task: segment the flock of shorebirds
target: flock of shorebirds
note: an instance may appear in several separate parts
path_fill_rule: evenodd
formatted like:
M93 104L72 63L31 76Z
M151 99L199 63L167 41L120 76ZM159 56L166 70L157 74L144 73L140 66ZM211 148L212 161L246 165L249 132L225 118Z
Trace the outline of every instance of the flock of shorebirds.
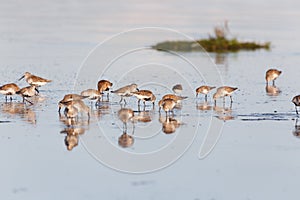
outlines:
M78 124L78 117L86 114L88 118L87 122L89 123L91 112L93 108L93 103L97 106L101 106L101 101L109 102L109 95L111 94L120 96L121 109L117 113L118 117L123 124L123 133L119 138L119 145L123 147L128 147L132 145L134 140L132 136L127 134L127 123L132 122L134 127L134 122L138 120L140 116L135 115L135 110L121 106L127 104L126 98L131 97L136 97L138 102L138 110L140 112L141 100L145 109L147 101L153 105L153 111L155 107L156 97L151 90L139 90L137 84L132 84L124 86L115 90L112 90L113 83L107 80L100 80L97 85L97 89L87 89L78 94L66 94L58 103L58 109L60 120L62 119L67 126L61 133L67 133L65 140L66 145L68 150L72 150L78 143L78 135L84 133L84 128L72 125ZM50 82L50 80L25 72L19 81L24 78L29 85L23 88L19 88L18 84L12 83L6 84L0 87L0 93L5 95L5 101L12 101L14 95L21 95L24 105L27 104L33 105L34 104L31 98L39 94L39 88ZM176 129L181 123L173 118L174 114L173 109L181 107L181 101L187 98L186 96L181 96L183 89L182 84L176 84L172 89L174 93L166 94L158 101L159 113L160 115L162 109L166 115L166 119L160 118L162 125L162 130L167 134L174 133ZM237 89L237 87L222 86L218 88L214 86L203 85L195 89L196 97L197 99L199 95L204 95L204 103L208 103L208 95L212 90L216 89L216 90L212 97L212 98L216 107L217 99L223 99L223 108L225 108L225 97L230 97L230 109L233 101L232 95ZM266 73L265 79L266 81L266 91L272 95L277 95L280 91L276 90L275 84L275 80L279 77L282 72L276 69L269 69ZM300 95L293 97L292 101L295 105L296 113L298 116L298 111L297 107L300 106ZM84 103L84 99L87 99L91 101L91 107ZM63 108L64 117L61 119L61 112L62 107Z
M110 92L121 97L120 104L124 101L125 105L127 103L125 98L133 96L138 99L138 105L139 107L142 100L145 109L146 102L150 102L155 106L156 97L151 90L139 90L137 84L130 84L115 90L111 90L113 83L107 80L99 80L97 89L88 89L83 91L79 94L66 94L58 104L60 113L62 107L64 109L64 113L67 118L76 119L79 113L86 114L90 117L90 107L86 105L82 100L86 98L96 102L96 106L104 97L104 93L107 92L107 99L109 99L109 92ZM6 84L0 87L0 93L4 95L7 102L9 97L12 102L12 96L16 94L22 97L24 103L28 102L30 104L34 104L30 101L30 97L38 95L40 87L50 82L50 80L34 75L26 71L23 76L18 80L25 79L29 86L20 89L15 83ZM171 112L173 115L173 109L183 100L188 97L181 96L183 89L181 84L177 84L172 89L175 94L167 94L162 97L162 99L158 101L159 111L164 110L167 117ZM237 87L222 86L216 89L216 91L213 95L215 106L217 99L223 98L223 103L225 103L225 97L229 96L231 104L233 102L232 97L233 92L237 90ZM280 75L282 71L275 69L269 69L266 73L265 79L267 85L272 81L274 86L276 80ZM197 99L199 94L205 95L205 101L207 101L207 97L210 91L217 87L204 85L199 87L195 90ZM134 114L133 110L124 108L124 110L119 112L120 119L123 121L130 119ZM300 106L300 95L293 97L292 101L295 105L296 113L298 114L297 106ZM123 115L125 111L127 114Z

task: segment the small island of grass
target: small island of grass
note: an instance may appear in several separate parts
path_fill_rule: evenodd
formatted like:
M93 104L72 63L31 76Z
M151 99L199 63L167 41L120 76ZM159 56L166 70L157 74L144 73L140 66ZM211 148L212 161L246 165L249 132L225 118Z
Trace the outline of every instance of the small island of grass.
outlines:
M262 43L241 41L235 38L230 39L229 40L227 36L229 31L226 21L224 26L214 28L214 36L211 36L207 39L202 39L194 41L169 41L161 42L151 47L154 49L164 51L180 51L184 52L197 51L201 51L205 50L208 52L224 53L229 52L237 52L241 50L251 50L253 51L259 49L264 49L269 50L271 43L269 42Z

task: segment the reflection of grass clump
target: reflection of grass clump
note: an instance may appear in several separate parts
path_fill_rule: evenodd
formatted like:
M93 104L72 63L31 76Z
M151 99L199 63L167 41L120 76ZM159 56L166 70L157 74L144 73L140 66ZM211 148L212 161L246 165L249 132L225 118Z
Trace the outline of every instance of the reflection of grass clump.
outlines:
M195 41L166 41L157 44L151 47L158 50L184 51L186 52L191 51L200 51L204 49L209 52L215 52L219 53L226 52L236 52L240 50L247 50L266 49L270 49L270 42L263 43L249 42L245 42L239 41L235 38L231 39L226 39L229 31L226 21L224 27L215 27L214 32L215 36L211 36L207 39L203 39Z

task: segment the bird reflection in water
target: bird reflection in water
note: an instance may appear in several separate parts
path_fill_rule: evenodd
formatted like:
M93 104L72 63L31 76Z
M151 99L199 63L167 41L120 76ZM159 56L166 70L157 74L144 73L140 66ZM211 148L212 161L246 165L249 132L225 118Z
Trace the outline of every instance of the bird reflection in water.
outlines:
M26 105L27 104L16 102L6 102L1 105L1 108L2 112L13 116L18 116L25 121L31 124L36 124L36 114L32 109L31 107Z
M91 114L95 119L100 120L103 115L111 114L110 113L110 106L109 102L101 101L101 103L98 103L97 101L96 108L97 109L91 110Z
M66 116L59 113L59 121L66 127L59 133L63 134L67 134L66 135L64 139L64 142L66 146L69 151L73 150L74 147L78 146L79 138L79 136L85 133L86 129L86 128L89 124L89 120L87 119L83 119L77 120L74 118L70 118Z
M234 116L232 114L232 102L229 107L224 107L226 106L221 107L217 106L214 106L213 109L217 115L216 117L219 119L224 121L224 122L229 120L233 120L234 118Z
M266 92L267 95L270 96L278 96L281 92L281 91L277 86L273 85L269 85L267 84L265 88Z
M161 117L159 118L159 122L162 123L162 131L166 134L170 134L175 133L176 129L180 127L183 123L176 119L172 117L167 116L165 117Z
M293 135L298 138L300 138L300 125L298 125L298 117L295 121L295 127L294 125Z
M118 142L119 146L124 147L122 148L127 148L132 146L134 142L134 137L132 136L134 133L135 126L134 125L134 117L136 117L134 114L133 110L129 108L121 108L118 112L118 117L123 124L123 134L119 137ZM128 122L132 122L133 126L132 131L132 135L127 134L127 124Z
M206 111L212 110L213 107L210 105L209 104L207 101L205 101L201 103L197 102L196 103L196 108L197 110Z
M134 115L133 119L131 119L135 122L145 122L143 123L151 122L152 120L152 114L154 114L150 111L139 111L137 115Z
M74 128L76 127L67 127L59 133L66 134L66 136L64 140L65 144L67 148L67 150L71 151L74 147L78 146L79 139L79 135L80 135L84 134L85 130L85 129L80 127Z
M132 146L134 142L134 137L130 135L125 132L123 132L123 134L118 138L118 142L119 146L124 147L122 148L127 148Z

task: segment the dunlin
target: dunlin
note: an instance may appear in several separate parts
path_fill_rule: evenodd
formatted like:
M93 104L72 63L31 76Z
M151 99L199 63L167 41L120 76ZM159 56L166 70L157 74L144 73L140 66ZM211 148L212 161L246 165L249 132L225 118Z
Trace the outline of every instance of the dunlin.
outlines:
M78 114L78 109L70 103L71 104L66 103L66 107L64 113L67 118L69 118L73 119L77 118Z
M37 88L46 84L50 82L51 82L51 80L45 79L34 75L28 72L24 72L26 73L18 80L24 79L22 78L25 78L26 82L37 87Z
M171 99L175 101L176 104L181 102L181 100L183 100L189 97L178 96L173 94L167 94L163 96L162 99L163 100L167 99Z
M120 96L121 96L121 99L119 103L120 103L124 100L125 105L126 103L126 99L125 101L124 97L129 97L133 95L133 92L135 92L139 91L137 87L137 84L130 84L132 85L128 85L120 88L116 90L112 91L111 92Z
M133 119L134 115L134 113L132 109L128 108L123 108L118 111L118 116L119 118L123 123L124 128L123 128L126 133L127 131L127 122Z
M90 118L90 108L86 105L85 104L82 100L72 100L74 101L63 102L62 104L67 107L67 109L71 108L72 107L76 108L78 111L78 113L83 113L87 114L89 120Z
M223 103L225 103L225 96L229 96L231 100L231 104L233 102L232 97L233 96L231 96L234 91L238 89L239 88L234 87L224 86L220 87L219 87L216 92L213 96L213 98L216 105L216 102L217 98L223 98Z
M154 107L156 98L154 94L149 90L139 90L141 91L134 92L132 93L134 97L135 96L138 100L138 105L140 105L140 101L142 100L144 104L145 107L145 102L147 101L151 101L153 105L153 109Z
M81 96L87 97L90 101L91 99L91 104L92 102L93 101L99 101L101 97L101 95L99 91L94 89L88 89L86 90L85 90L81 92Z
M98 87L98 91L102 94L104 94L105 91L109 91L109 90L112 86L114 84L107 80L100 80L97 85ZM107 93L107 98L109 97L109 93Z
M75 100L81 100L85 98L87 98L87 97L77 94L66 94L62 100L60 102L59 100L58 106L59 104L59 108L58 112L60 112L61 109L64 105L64 103Z
M16 94L16 91L17 93L20 89L17 85L13 83L8 83L10 84L6 84L0 87L0 93L4 95L5 95L6 103L7 101L7 96L10 96L10 101L12 101L12 96Z
M196 99L198 96L198 94L204 94L205 96L205 101L207 101L207 96L210 91L215 88L217 87L204 85L199 87L196 89Z
M279 75L283 72L276 69L269 69L266 73L265 80L266 78L266 84L268 84L271 80L273 83L273 85L275 85L275 81L279 76Z
M37 91L37 89L35 85L30 85L32 86L25 87L16 92L16 94L18 94L22 96L23 98L23 102L26 101L30 103L30 104L34 104L25 98L27 98L35 96L35 94Z
M176 101L172 99L163 99L161 100L160 100L158 104L159 104L159 110L160 112L161 108L166 112L166 116L168 115L168 111L170 113L171 111L174 115L173 110L176 105Z
M295 106L296 113L298 116L298 112L297 107L300 106L300 95L296 95L298 96L293 97L292 102L293 102Z
M181 94L183 90L183 88L181 84L177 84L175 85L174 85L172 89L175 94L181 95Z

